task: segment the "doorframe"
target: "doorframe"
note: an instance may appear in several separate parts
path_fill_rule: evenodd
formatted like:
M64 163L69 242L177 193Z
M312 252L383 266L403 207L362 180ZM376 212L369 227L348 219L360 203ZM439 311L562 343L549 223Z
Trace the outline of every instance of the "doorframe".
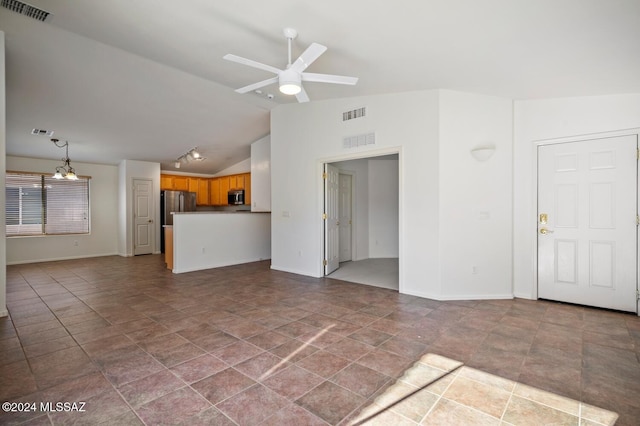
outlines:
M316 164L316 180L317 184L316 189L316 199L318 223L315 234L320 236L319 242L320 246L320 255L317 262L318 268L317 277L325 277L323 264L325 249L324 226L322 218L324 207L324 183L322 177L325 163L332 163L352 160L373 158L381 156L398 154L398 200L399 228L398 232L399 240L399 272L399 283L398 292L403 294L404 286L404 237L403 233L404 225L404 217L403 210L405 198L403 180L404 172L402 146L391 146L393 147L351 152L317 159Z
M533 193L532 207L529 217L533 219L527 229L532 229L534 237L532 242L533 246L533 284L532 295L534 300L538 300L538 238L537 234L538 230L537 216L538 212L538 171L539 167L538 150L540 146L560 144L565 143L578 142L627 136L635 136L638 143L640 146L640 128L634 128L607 132L591 133L587 134L548 139L534 140L531 146L532 154L534 159L533 164L532 177ZM638 260L636 266L636 291L640 290L640 226L636 228L636 257ZM636 177L636 212L640 215L640 169ZM636 299L636 307L637 315L640 316L640 301Z

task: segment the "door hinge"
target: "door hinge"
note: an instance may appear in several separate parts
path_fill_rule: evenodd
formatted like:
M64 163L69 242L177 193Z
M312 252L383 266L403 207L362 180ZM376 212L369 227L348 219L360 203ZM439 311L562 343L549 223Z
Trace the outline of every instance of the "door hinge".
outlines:
M640 148L637 148L637 160L640 160Z
M637 301L638 300L640 300L640 290L636 290Z
M323 266L327 266L328 264L328 262L325 258L323 261Z
M327 219L327 214L325 213L322 214L322 219L325 220Z
M327 178L327 173L325 172L323 172L322 177L325 181Z
M636 225L639 226L640 224L640 215L637 215L636 218Z

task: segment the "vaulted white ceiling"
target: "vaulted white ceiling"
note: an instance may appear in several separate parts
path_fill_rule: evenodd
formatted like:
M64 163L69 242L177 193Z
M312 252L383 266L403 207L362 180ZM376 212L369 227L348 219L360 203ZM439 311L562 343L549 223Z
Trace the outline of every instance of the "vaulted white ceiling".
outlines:
M58 159L61 154L46 137L30 135L32 128L55 130L54 137L69 141L71 160L111 164L127 159L161 162L163 169L174 170L172 161L196 145L208 160L181 167L182 171L212 174L249 157L249 144L269 133L269 111L281 104L296 100L278 93L276 85L265 87L263 95L234 93L234 89L271 77L269 73L222 60L228 52L281 68L287 63L287 44L281 29L293 26L300 34L293 44L294 59L312 42L324 43L329 49L306 71L357 76L360 80L356 87L311 83L304 84L312 102L332 98L440 88L523 99L640 92L640 0L410 0L388 1L354 0L240 0L226 1L200 0L28 0L30 4L52 13L44 23L0 8L0 30L5 31L7 78L7 155ZM273 100L266 99L267 92L276 96Z

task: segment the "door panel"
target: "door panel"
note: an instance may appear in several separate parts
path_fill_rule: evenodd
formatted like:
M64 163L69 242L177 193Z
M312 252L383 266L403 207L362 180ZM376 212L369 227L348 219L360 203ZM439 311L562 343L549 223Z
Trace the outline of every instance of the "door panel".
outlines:
M152 188L152 183L150 180L136 179L134 182L134 255L149 254L153 253L154 237L154 204Z
M339 174L339 224L339 250L340 248L339 262L350 261L352 260L352 176L347 174Z
M637 136L618 137L542 146L538 147L538 294L540 298L614 309L637 312L637 223Z
M326 219L324 220L325 226L325 276L339 268L339 172L337 168L325 163L325 177L324 181L325 189L325 209Z

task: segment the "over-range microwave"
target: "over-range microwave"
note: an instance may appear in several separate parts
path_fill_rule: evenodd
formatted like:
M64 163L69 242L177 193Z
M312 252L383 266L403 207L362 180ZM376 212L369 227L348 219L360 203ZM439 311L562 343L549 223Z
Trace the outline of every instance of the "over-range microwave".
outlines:
M228 204L231 205L240 205L244 204L244 190L230 190L228 193Z

